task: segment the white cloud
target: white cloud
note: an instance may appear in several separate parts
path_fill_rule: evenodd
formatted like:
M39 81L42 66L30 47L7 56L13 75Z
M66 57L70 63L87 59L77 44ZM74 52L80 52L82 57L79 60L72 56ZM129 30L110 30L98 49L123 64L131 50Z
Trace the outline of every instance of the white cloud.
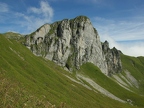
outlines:
M40 1L40 3L39 7L26 7L26 6L23 1L22 3L25 5L27 11L26 11L22 13L23 12L18 12L11 10L8 9L8 5L4 3L2 3L3 5L0 4L0 6L3 6L2 10L0 10L0 12L5 12L4 14L1 14L0 19L1 17L0 21L1 23L9 25L13 25L13 28L12 28L8 30L15 31L25 34L30 33L34 31L44 24L47 23L51 23L52 21L53 15L54 11L53 13L53 8L51 7L47 1ZM9 27L5 28L5 31L9 29L7 28ZM6 12L9 11L8 14ZM5 7L7 8L4 8Z
M0 2L0 12L8 12L9 10L9 8L7 4Z
M100 35L100 38L102 42L103 42L107 40L109 42L110 48L116 47L116 48L120 49L120 48L117 42L112 38L108 35L106 34L102 34L104 35Z
M112 37L115 41L119 41L132 40L137 40L144 39L144 29L143 31L144 27L144 16L143 19L140 19L136 18L132 20L130 17L129 19L122 21L124 20L111 20L103 18L97 17L94 19L94 24L96 28L97 28L101 35L102 34L107 34Z
M53 14L53 10L51 6L50 6L48 2L42 1L40 3L40 7L31 7L27 9L27 13L16 13L14 14L18 17L21 17L22 18L20 22L19 20L18 23L22 26L27 28L28 32L32 32L41 26L46 23L50 23L52 20Z
M123 52L125 54L133 56L144 56L144 41L142 42L138 42L126 43L122 43L120 44L121 48L121 49Z
M100 35L102 41L108 40L111 48L114 47L115 47L123 52L124 54L134 56L144 56L144 21L144 17L141 17L140 19L136 17L131 19L126 20L122 21L124 20L115 21L117 20L111 20L99 17L96 17L93 22L95 27L98 31ZM140 40L142 41L137 41Z
M136 56L144 56L144 40L142 41L130 41L120 42L116 42L113 38L106 34L102 34L104 35L100 35L101 41L104 42L106 40L109 42L110 48L116 47L117 49L122 51L122 53L126 54L126 55L138 57Z
M33 7L29 8L29 12L32 13L42 15L45 17L48 17L50 21L50 17L51 19L53 15L53 9L52 8L48 3L48 2L41 1L40 4L40 8Z

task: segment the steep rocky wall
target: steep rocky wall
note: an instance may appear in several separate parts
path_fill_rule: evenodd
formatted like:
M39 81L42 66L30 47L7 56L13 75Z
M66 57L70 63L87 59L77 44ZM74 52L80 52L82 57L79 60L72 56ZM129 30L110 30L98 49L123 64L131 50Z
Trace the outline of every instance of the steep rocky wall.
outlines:
M80 16L70 20L66 19L52 24L46 24L40 28L35 32L27 36L26 37L26 45L31 49L34 54L38 56L42 56L47 59L51 60L62 66L66 67L70 70L75 69L73 68L79 69L82 64L88 62L90 62L94 64L100 68L103 73L107 74L107 65L105 61L105 58L102 51L102 48L99 36L96 30L92 25L90 21L87 17L83 16Z
M66 68L71 71L74 69L79 69L82 64L88 62L90 62L94 64L99 67L102 72L107 75L111 73L117 72L121 65L119 61L120 61L119 57L117 53L114 49L110 50L109 47L105 47L105 43L102 45L100 41L100 38L96 30L92 25L88 17L82 16L80 16L70 20L66 19L56 22L52 24L46 24L41 27L30 35L26 36L26 46L30 48L33 53L38 56L42 56L47 59L51 60L64 67L68 67Z
M110 49L109 46L109 44L106 40L102 45L103 52L105 56L106 61L108 70L108 75L110 75L114 73L117 73L122 71L122 65L120 56L121 52L114 47L115 48Z

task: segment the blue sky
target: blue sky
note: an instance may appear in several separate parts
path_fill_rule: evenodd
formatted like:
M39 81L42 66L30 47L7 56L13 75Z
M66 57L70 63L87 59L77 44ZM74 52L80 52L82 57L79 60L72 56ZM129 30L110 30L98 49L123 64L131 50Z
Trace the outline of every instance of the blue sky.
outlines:
M3 33L8 31L12 31L17 32L24 34L31 33L42 25L46 23L52 23L55 21L65 19L67 18L70 19L80 15L84 15L89 17L94 27L98 30L101 40L101 41L108 40L110 43L110 47L114 46L119 49L125 54L135 56L144 56L144 0L0 0L0 32Z

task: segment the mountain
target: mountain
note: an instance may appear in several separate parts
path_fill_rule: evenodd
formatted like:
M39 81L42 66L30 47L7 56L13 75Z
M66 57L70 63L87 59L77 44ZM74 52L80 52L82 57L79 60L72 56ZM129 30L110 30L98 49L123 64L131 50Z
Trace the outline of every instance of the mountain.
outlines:
M92 25L89 19L85 16L79 16L75 18L70 20L66 19L63 20L52 24L46 24L41 27L31 34L26 36L26 46L30 48L34 54L38 56L42 56L47 59L51 60L64 67L71 71L75 69L79 69L82 64L89 62L94 64L99 67L102 72L107 75L109 75L114 72L118 72L121 71L122 65L121 67L121 63L119 51L115 50L110 50L108 45L105 45L108 43L103 43L103 45L101 44L100 39L100 38L97 31ZM104 53L107 52L109 53Z
M92 25L90 21L87 17L83 16L79 16L74 19L68 20L68 19L50 24L46 24L41 27L34 32L24 37L13 33L0 34L0 103L1 108L29 107L44 108L143 108L144 106L144 57L133 57L124 55L123 53L115 48L110 49L107 41L101 43L98 33ZM12 38L16 36L20 38Z

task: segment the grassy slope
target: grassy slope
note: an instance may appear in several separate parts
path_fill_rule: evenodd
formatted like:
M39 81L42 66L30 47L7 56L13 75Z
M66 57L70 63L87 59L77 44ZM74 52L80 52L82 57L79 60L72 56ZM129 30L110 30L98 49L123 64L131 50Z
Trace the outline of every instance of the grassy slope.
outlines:
M89 76L92 79L98 84L115 95L116 96L124 100L129 99L131 99L133 102L133 104L139 106L144 107L144 96L141 96L135 93L130 92L120 86L112 80L100 72L100 71L97 67L90 63L87 63L83 65L80 70L79 73Z
M144 94L144 57L132 57L124 55L121 55L122 61L122 63L124 70L129 70L127 71L131 72L132 75L136 78L140 85L139 86L138 93L142 94L143 96Z
M60 67L53 63L54 62L47 61L39 57L34 56L27 48L16 41L7 39L2 35L0 35L0 107L14 107L12 108L19 107L51 107L51 104L58 106L63 106L77 108L117 108L132 108L132 106L118 102L107 97L104 97L100 94L87 89L84 87L78 84L73 82L64 76L63 74L67 75L72 77L73 75L65 71ZM89 75L95 75L95 73L94 73L97 68L92 65L87 64L83 66L86 72L93 72ZM105 77L98 71L96 75L98 72L100 78L106 78L104 80L112 81ZM103 82L104 81L99 79L100 83L105 83ZM66 102L66 105L62 104Z

